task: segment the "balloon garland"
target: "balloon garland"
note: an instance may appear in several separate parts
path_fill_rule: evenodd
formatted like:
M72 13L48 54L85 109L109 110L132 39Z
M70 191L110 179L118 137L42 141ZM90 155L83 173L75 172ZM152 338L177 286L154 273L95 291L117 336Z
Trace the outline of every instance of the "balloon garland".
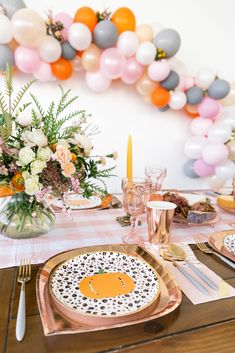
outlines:
M230 105L235 103L234 86L230 94L230 85L226 80L220 79L211 69L201 69L195 77L178 74L168 59L174 56L178 52L181 42L179 34L173 29L163 29L154 35L152 27L146 24L136 26L135 14L127 7L118 8L112 15L109 11L95 12L91 7L82 7L77 10L73 18L69 14L62 12L55 15L49 14L45 20L36 12L27 8L22 0L0 0L0 71L4 71L8 62L15 66L23 73L32 74L38 81L65 80L71 77L74 72L84 70L87 85L93 92L103 92L109 88L113 80L120 79L127 84L135 84L136 90L146 101L150 101L155 107L162 111L166 111L170 108L174 110L183 110L193 118L190 129L193 136L186 142L184 150L186 155L190 159L184 166L184 173L190 178L209 177L208 181L214 190L220 187L235 174L235 118L230 116L220 118L222 104Z

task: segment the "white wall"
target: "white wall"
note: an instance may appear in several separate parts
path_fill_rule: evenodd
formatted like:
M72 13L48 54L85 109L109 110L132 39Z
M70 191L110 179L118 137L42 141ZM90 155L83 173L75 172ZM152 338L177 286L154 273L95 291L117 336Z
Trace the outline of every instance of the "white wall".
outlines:
M93 122L100 127L102 133L94 138L95 152L104 153L117 150L119 155L118 164L116 170L119 178L113 178L110 182L111 191L118 191L120 187L120 177L125 175L126 161L126 146L128 133L132 134L133 141L134 175L139 176L143 175L145 165L152 162L163 163L168 167L168 174L164 186L169 187L181 188L203 187L207 185L201 179L193 180L185 177L182 171L182 166L187 159L183 153L184 142L189 136L188 128L191 120L181 112L177 113L169 111L165 113L158 112L158 110L144 102L136 92L134 87L128 87L124 84L116 83L106 92L102 94L94 94L86 86L82 75L75 74L73 78L63 83L64 87L73 89L74 93L80 96L80 106L90 112L93 116ZM135 13L138 24L145 23L159 23L175 29L180 33L182 40L181 50L176 57L184 62L188 73L194 74L202 67L213 67L221 77L235 82L235 0L229 0L115 0L87 0L83 1L69 0L64 1L60 0L25 0L27 6L38 11L44 15L46 10L51 9L55 13L59 11L65 11L73 15L80 6L88 5L98 10L102 10L108 7L112 11L121 6L130 7ZM36 85L37 94L45 103L53 97L57 97L58 91L55 84L47 83ZM26 77L17 77L17 82L22 81Z

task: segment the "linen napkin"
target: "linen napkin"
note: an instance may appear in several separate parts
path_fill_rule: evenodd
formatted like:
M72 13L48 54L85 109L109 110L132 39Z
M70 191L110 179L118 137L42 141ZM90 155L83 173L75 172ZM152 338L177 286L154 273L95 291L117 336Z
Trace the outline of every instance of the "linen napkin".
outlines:
M198 260L191 249L187 244L183 243L178 244L185 252L187 256L187 260L191 262L201 271L211 279L218 286L218 290L215 290L209 287L204 281L199 278L195 272L188 267L187 263L183 262L178 262L179 266L184 266L184 268L190 275L196 279L209 290L209 296L202 293L190 283L178 269L170 262L165 260L161 257L159 253L159 249L158 245L151 244L149 243L145 243L145 248L154 256L161 260L167 268L171 273L179 285L181 289L184 293L194 305L199 304L230 297L235 296L235 289L205 265L198 261Z

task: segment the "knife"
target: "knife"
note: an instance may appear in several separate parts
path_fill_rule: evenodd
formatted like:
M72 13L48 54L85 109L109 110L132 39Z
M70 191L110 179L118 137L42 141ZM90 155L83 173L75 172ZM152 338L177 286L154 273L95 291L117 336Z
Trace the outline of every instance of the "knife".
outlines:
M206 275L200 270L192 263L191 262L187 262L188 265L198 276L199 277L211 288L215 290L218 290L219 289L217 284L214 282Z
M205 295L209 295L209 293L206 287L203 285L193 277L184 269L180 266L174 261L173 264L181 273L183 275L188 279L190 283L196 287L199 291Z

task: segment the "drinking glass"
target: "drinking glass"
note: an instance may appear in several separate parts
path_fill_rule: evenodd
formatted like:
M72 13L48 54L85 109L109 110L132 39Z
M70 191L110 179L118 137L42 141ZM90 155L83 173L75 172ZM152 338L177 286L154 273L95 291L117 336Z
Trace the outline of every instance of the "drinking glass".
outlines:
M134 178L130 181L126 178L122 179L123 201L124 209L126 213L130 215L131 228L123 237L122 239L124 243L140 244L144 244L144 239L139 235L137 230L138 218L142 213L144 213L149 193L149 186L144 178Z
M145 168L145 175L146 181L149 185L150 189L150 192L149 201L154 200L155 200L155 195L157 195L160 190L161 190L163 182L166 176L167 171L166 167L162 166L154 165L147 165ZM156 200L158 199L156 196Z

